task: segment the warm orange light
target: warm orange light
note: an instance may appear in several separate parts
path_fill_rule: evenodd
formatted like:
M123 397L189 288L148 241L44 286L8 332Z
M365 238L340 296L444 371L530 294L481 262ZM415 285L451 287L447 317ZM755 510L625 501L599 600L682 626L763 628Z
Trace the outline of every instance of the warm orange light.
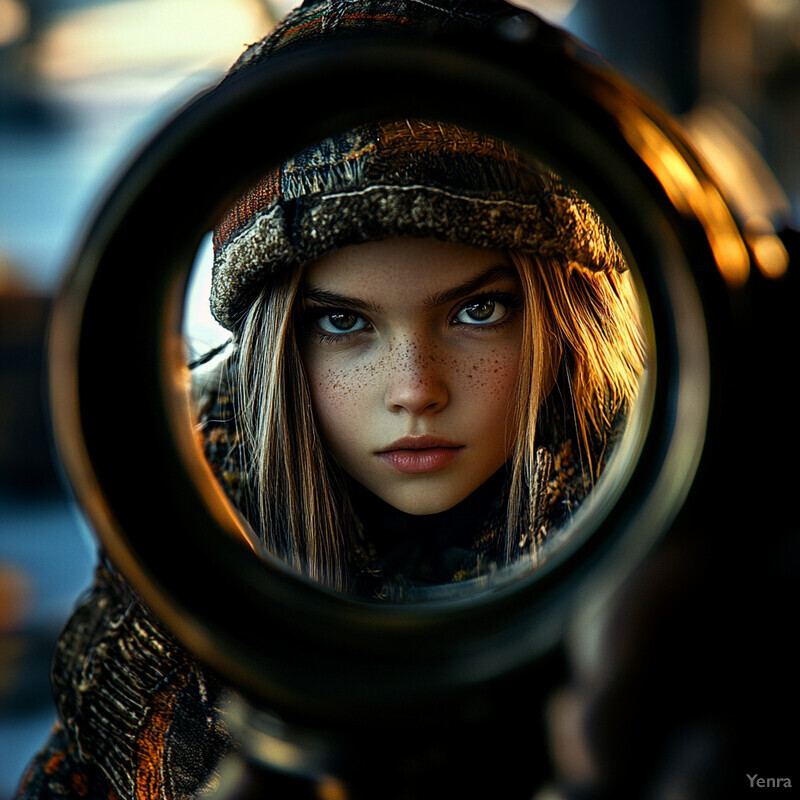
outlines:
M345 785L339 780L335 778L327 776L323 776L318 782L316 793L320 800L348 800L349 794Z
M787 271L789 264L788 252L776 233L773 221L787 218L791 211L791 204L775 176L754 144L758 133L734 105L717 102L701 105L685 116L682 122L693 144L706 160L736 217L741 222L753 262L762 274L771 279L779 278Z
M789 265L789 255L783 243L777 235L773 233L765 234L747 234L748 243L752 250L754 259L758 268L768 279L778 279L787 273Z
M645 114L621 114L624 134L663 186L670 200L680 212L693 214L702 224L721 274L730 287L742 286L748 278L750 267L750 257L730 210L715 185L697 173L689 164L683 155L661 129Z
M747 280L750 270L750 255L730 209L716 185L703 173L695 169L668 134L642 109L627 102L626 98L609 89L602 98L605 106L616 111L616 117L624 137L651 170L678 211L695 217L703 227L719 271L728 285L733 288L742 286Z

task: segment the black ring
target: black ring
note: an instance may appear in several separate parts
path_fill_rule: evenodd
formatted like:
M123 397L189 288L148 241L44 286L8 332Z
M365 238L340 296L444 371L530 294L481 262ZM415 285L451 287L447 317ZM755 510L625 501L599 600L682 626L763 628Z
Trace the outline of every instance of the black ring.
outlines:
M552 647L585 587L608 575L622 575L665 530L688 490L701 452L710 385L706 311L719 305L726 287L704 223L681 207L647 155L660 142L703 187L712 185L667 119L629 89L551 35L514 42L503 32L475 40L355 40L302 50L248 70L191 103L147 145L107 199L76 258L53 321L52 370L55 429L66 470L105 550L151 607L183 643L230 682L286 716L331 722L409 719L424 707L432 714L463 694L506 678L533 664ZM543 159L600 210L638 268L652 311L654 368L652 420L622 498L572 552L547 569L504 590L459 603L418 607L379 607L337 595L259 561L219 529L229 523L187 463L185 433L176 433L174 394L165 364L177 365L176 333L181 295L197 244L216 216L253 178L305 145L365 120L422 116L447 120L504 138ZM636 144L637 124L658 140Z

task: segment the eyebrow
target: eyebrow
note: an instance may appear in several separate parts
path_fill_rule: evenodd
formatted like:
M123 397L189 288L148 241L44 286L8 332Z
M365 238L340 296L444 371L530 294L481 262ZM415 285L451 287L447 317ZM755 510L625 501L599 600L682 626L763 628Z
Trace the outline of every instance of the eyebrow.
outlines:
M339 294L322 289L304 287L302 294L302 302L310 301L325 307L345 307L353 310L374 313L381 313L383 310L381 306L368 301Z
M517 272L513 266L506 264L500 264L488 268L478 275L456 286L428 296L424 299L423 304L426 308L432 308L453 302L497 281L517 278ZM324 289L305 286L302 295L302 302L311 302L327 307L344 307L357 311L376 313L382 313L383 307L370 301L339 294Z
M482 288L495 282L511 278L516 280L517 276L516 269L510 264L501 264L490 267L480 274L457 286L428 296L424 302L426 307L431 308L453 302L473 293Z

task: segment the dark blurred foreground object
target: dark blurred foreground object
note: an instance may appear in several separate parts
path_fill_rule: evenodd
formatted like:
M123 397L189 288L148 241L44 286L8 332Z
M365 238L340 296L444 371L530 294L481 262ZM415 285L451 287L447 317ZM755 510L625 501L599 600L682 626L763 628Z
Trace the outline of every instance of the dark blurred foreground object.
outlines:
M3 261L0 254L0 492L45 492L55 490L58 486L45 414L44 383L44 345L51 303L49 297L25 285Z
M599 615L586 614L571 638L571 684L552 701L549 717L555 758L564 800L602 800L626 796L656 800L752 797L753 788L774 788L776 796L796 796L800 782L797 755L800 744L800 689L797 678L800 662L796 649L798 594L800 583L800 532L792 500L796 495L797 423L795 386L798 231L786 230L780 236L789 254L790 269L782 279L761 284L746 312L749 322L740 341L730 343L739 360L739 392L730 396L730 429L729 444L708 459L720 473L699 476L705 491L694 496L664 542L626 583Z

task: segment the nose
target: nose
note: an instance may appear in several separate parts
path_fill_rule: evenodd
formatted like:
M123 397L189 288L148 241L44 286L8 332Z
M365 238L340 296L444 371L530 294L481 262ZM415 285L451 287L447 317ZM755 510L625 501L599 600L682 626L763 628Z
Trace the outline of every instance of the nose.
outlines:
M409 339L401 343L395 343L393 348L395 355L388 364L385 400L386 407L393 413L407 413L414 416L436 413L442 410L449 401L448 384L443 366L435 348L417 337Z

